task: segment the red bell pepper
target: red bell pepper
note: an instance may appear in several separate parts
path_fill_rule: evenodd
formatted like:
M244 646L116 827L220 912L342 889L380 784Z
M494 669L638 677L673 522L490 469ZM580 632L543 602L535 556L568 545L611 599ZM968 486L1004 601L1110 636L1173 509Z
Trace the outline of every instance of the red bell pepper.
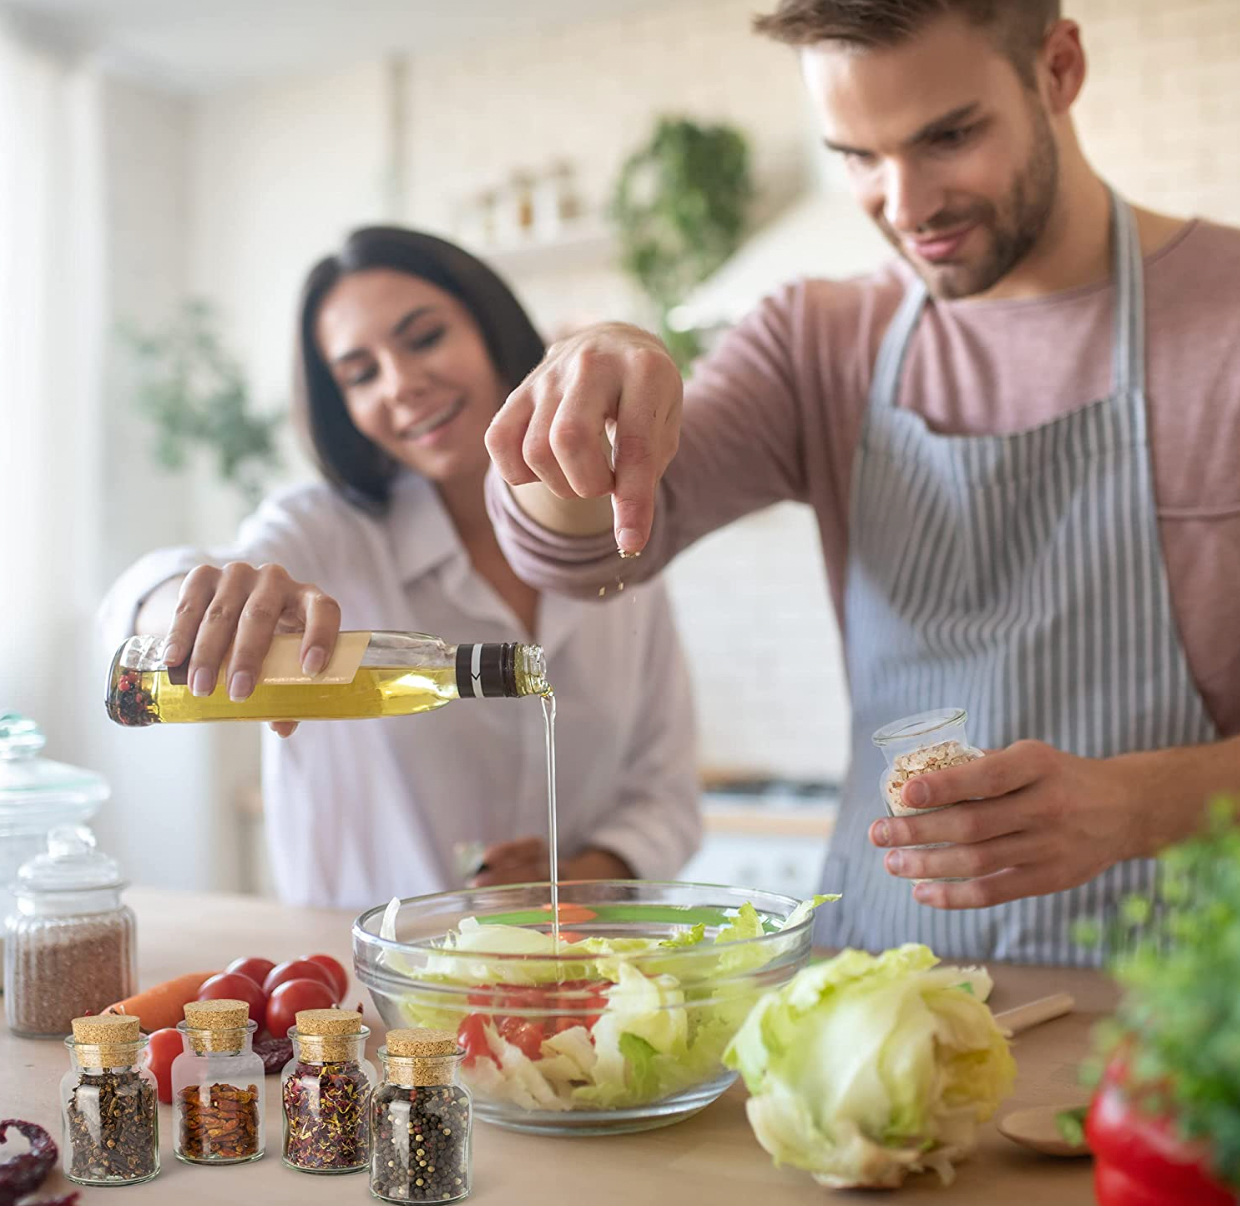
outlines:
M1095 1159L1095 1197L1099 1206L1236 1206L1237 1194L1212 1178L1209 1172L1208 1149L1203 1143L1185 1141L1177 1132L1173 1117L1167 1113L1153 1115L1139 1110L1132 1086L1128 1085L1125 1065L1118 1061L1110 1066L1094 1097L1086 1119L1086 1138Z

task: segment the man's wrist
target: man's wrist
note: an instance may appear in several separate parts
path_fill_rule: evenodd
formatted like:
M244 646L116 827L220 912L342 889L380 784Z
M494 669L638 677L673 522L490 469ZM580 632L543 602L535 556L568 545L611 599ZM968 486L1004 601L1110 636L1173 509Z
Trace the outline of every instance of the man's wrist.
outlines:
M1210 799L1221 793L1240 793L1240 738L1207 745L1174 748L1121 755L1113 760L1122 775L1123 789L1135 806L1134 811L1138 823L1133 828L1131 857L1154 857L1170 846L1197 833L1205 820Z

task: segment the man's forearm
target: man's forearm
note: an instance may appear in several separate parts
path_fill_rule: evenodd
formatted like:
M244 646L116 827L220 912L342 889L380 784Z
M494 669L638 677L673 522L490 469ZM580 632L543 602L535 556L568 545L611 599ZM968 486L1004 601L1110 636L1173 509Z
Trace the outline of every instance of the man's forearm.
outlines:
M1205 819L1208 803L1213 796L1231 794L1240 799L1240 736L1203 746L1183 747L1124 755L1116 759L1129 774L1132 788L1141 798L1140 814L1148 820L1143 833L1137 836L1139 856L1150 857L1197 832Z

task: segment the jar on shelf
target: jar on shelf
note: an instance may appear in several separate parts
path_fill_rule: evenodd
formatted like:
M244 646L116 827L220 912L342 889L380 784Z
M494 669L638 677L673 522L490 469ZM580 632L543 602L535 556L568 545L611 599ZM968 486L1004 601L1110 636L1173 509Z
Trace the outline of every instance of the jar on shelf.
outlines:
M398 1029L387 1032L386 1044L378 1053L383 1066L382 1082L375 1091L371 1113L373 1141L370 1186L373 1196L389 1202L452 1202L468 1196L471 1186L472 1133L472 1103L468 1092L459 1082L459 1066L465 1053L450 1030Z
M945 708L917 714L892 723L874 733L872 741L885 755L887 768L880 777L880 788L889 816L922 815L942 810L909 807L902 802L902 788L912 779L920 775L968 763L984 756L983 751L969 744L966 730L967 712L960 708ZM909 848L930 849L941 847L942 842Z
M46 850L21 867L14 888L14 907L6 923L5 962L7 1020L14 1033L27 1037L64 1038L76 1017L96 1012L133 994L136 981L135 915L120 899L125 885L115 860L96 849L94 834L85 825L56 827L46 838Z
M373 1089L377 1079L373 1066L365 1057L365 1044L370 1032L357 1012L335 1009L298 1011L295 1026L289 1032L294 1054L282 1072L281 1091L283 1119L282 1160L289 1167L309 1173L338 1174L361 1172L368 1167L370 1152L370 1110Z
M47 739L35 722L14 712L0 714L0 989L3 985L3 920L13 911L14 901L10 888L21 866L45 849L48 831L60 825L84 823L93 817L110 793L106 780L93 772L40 757ZM62 1028L57 1037L63 1037L68 1027Z
M76 1183L89 1186L136 1184L150 1180L160 1172L157 1087L153 1074L142 1063L148 1039L139 1032L139 1018L120 1015L74 1017L71 1035L64 1039L72 1065L60 1084L63 1131L62 1156L64 1176Z
M178 1025L185 1049L173 1061L170 1072L174 1114L174 1155L190 1164L223 1165L257 1160L264 1155L264 1064L251 1047L256 1025L250 1018L248 1003L236 999L216 999L187 1003L184 1008L184 1021Z

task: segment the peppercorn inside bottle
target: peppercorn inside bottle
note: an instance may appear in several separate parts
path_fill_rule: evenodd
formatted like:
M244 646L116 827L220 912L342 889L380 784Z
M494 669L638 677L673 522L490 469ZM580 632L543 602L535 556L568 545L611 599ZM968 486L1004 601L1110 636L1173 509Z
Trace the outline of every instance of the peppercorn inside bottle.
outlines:
M175 1122L174 1154L185 1162L195 1164L232 1164L260 1159L264 1153L264 1064L251 1048L256 1025L249 1017L249 1005L241 1000L217 999L189 1003L184 1006L185 1021L178 1026L185 1048L171 1064L171 1081Z
M284 1164L303 1172L330 1174L354 1173L368 1168L370 1151L370 1108L376 1073L363 1054L370 1030L362 1024L360 1013L336 1009L298 1011L295 1026L289 1032L294 1054L282 1073L283 1140L282 1157Z
M458 1071L464 1052L451 1031L416 1029L390 1030L378 1055L383 1065L383 1080L375 1092L372 1110L373 1145L370 1182L372 1195L388 1202L451 1202L468 1196L471 1188L472 1146L472 1107L469 1093L458 1083Z
M149 1040L140 1033L138 1017L111 1015L73 1018L71 1035L64 1040L71 1057L71 1069L61 1081L64 1175L75 1183L91 1186L135 1184L152 1179L160 1172L157 1089L154 1076L140 1061Z

